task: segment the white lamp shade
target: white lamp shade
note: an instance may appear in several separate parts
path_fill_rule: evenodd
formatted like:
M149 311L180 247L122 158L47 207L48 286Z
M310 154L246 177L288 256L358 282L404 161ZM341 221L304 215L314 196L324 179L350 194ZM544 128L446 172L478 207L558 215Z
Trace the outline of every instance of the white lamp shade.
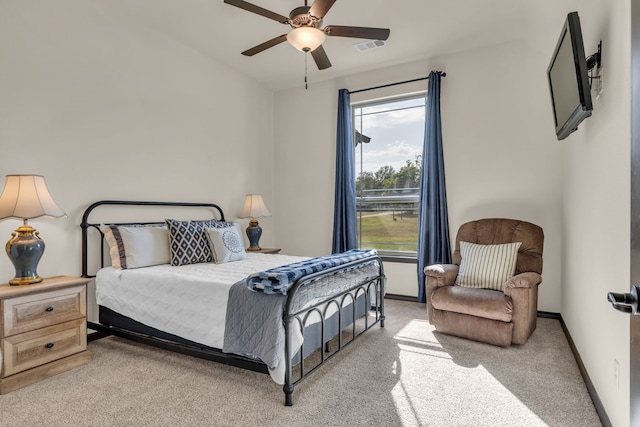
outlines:
M261 195L257 194L248 194L245 198L244 206L240 215L239 218L247 218L266 217L270 217L271 215L264 202Z
M66 215L55 202L49 192L43 176L37 175L7 175L4 189L0 198L0 220L9 218L22 219L22 220L43 217L61 217Z
M300 51L313 51L319 47L325 40L325 33L322 31L314 27L299 27L290 31L287 35L288 42Z

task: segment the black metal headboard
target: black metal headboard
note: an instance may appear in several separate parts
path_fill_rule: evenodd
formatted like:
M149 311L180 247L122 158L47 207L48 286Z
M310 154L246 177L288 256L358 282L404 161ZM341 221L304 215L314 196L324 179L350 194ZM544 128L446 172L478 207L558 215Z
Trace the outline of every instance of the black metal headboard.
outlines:
M88 274L88 228L95 228L100 234L100 265L104 268L104 245L103 243L104 235L99 227L104 224L120 225L149 224L159 224L159 222L109 222L89 223L89 217L93 210L104 205L133 206L177 207L200 208L209 208L219 213L219 220L225 220L223 211L218 205L211 203L177 202L162 202L140 201L127 201L105 200L91 204L84 212L80 226L82 230L82 277L95 277Z

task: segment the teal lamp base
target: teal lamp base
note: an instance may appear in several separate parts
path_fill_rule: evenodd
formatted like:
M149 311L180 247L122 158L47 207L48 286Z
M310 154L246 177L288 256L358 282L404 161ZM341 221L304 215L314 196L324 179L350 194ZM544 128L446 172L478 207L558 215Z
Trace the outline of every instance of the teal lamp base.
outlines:
M44 241L39 237L39 233L30 226L25 224L17 229L12 233L12 237L7 243L5 248L8 256L13 264L16 272L15 277L8 283L13 286L22 285L27 285L41 282L43 280L36 272L38 263L42 257L45 247Z
M260 251L261 249L259 245L259 240L262 233L262 229L259 225L258 221L256 219L252 219L249 224L249 225L246 229L246 233L249 240L250 245L247 251Z

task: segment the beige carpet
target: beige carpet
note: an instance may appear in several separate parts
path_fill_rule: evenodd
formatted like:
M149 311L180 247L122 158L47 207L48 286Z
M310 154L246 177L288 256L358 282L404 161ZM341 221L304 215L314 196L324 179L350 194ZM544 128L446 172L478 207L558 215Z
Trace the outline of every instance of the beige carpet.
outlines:
M112 337L89 343L94 359L90 364L0 397L0 426L371 426L582 426L601 426L558 321L538 318L538 328L525 346L504 349L434 333L427 321L423 304L387 300L387 320L384 328L377 327L295 388L293 407L284 407L281 387L272 382L269 376L177 354Z

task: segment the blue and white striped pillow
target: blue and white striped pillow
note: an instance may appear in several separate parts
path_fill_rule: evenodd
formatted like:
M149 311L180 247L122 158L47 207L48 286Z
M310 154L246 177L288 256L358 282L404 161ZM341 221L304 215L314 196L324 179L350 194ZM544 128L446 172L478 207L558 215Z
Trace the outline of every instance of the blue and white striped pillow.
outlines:
M492 289L502 291L505 283L514 275L517 260L518 250L523 242L517 242L505 244L491 245L481 245L460 241L461 262L456 284L463 287Z

